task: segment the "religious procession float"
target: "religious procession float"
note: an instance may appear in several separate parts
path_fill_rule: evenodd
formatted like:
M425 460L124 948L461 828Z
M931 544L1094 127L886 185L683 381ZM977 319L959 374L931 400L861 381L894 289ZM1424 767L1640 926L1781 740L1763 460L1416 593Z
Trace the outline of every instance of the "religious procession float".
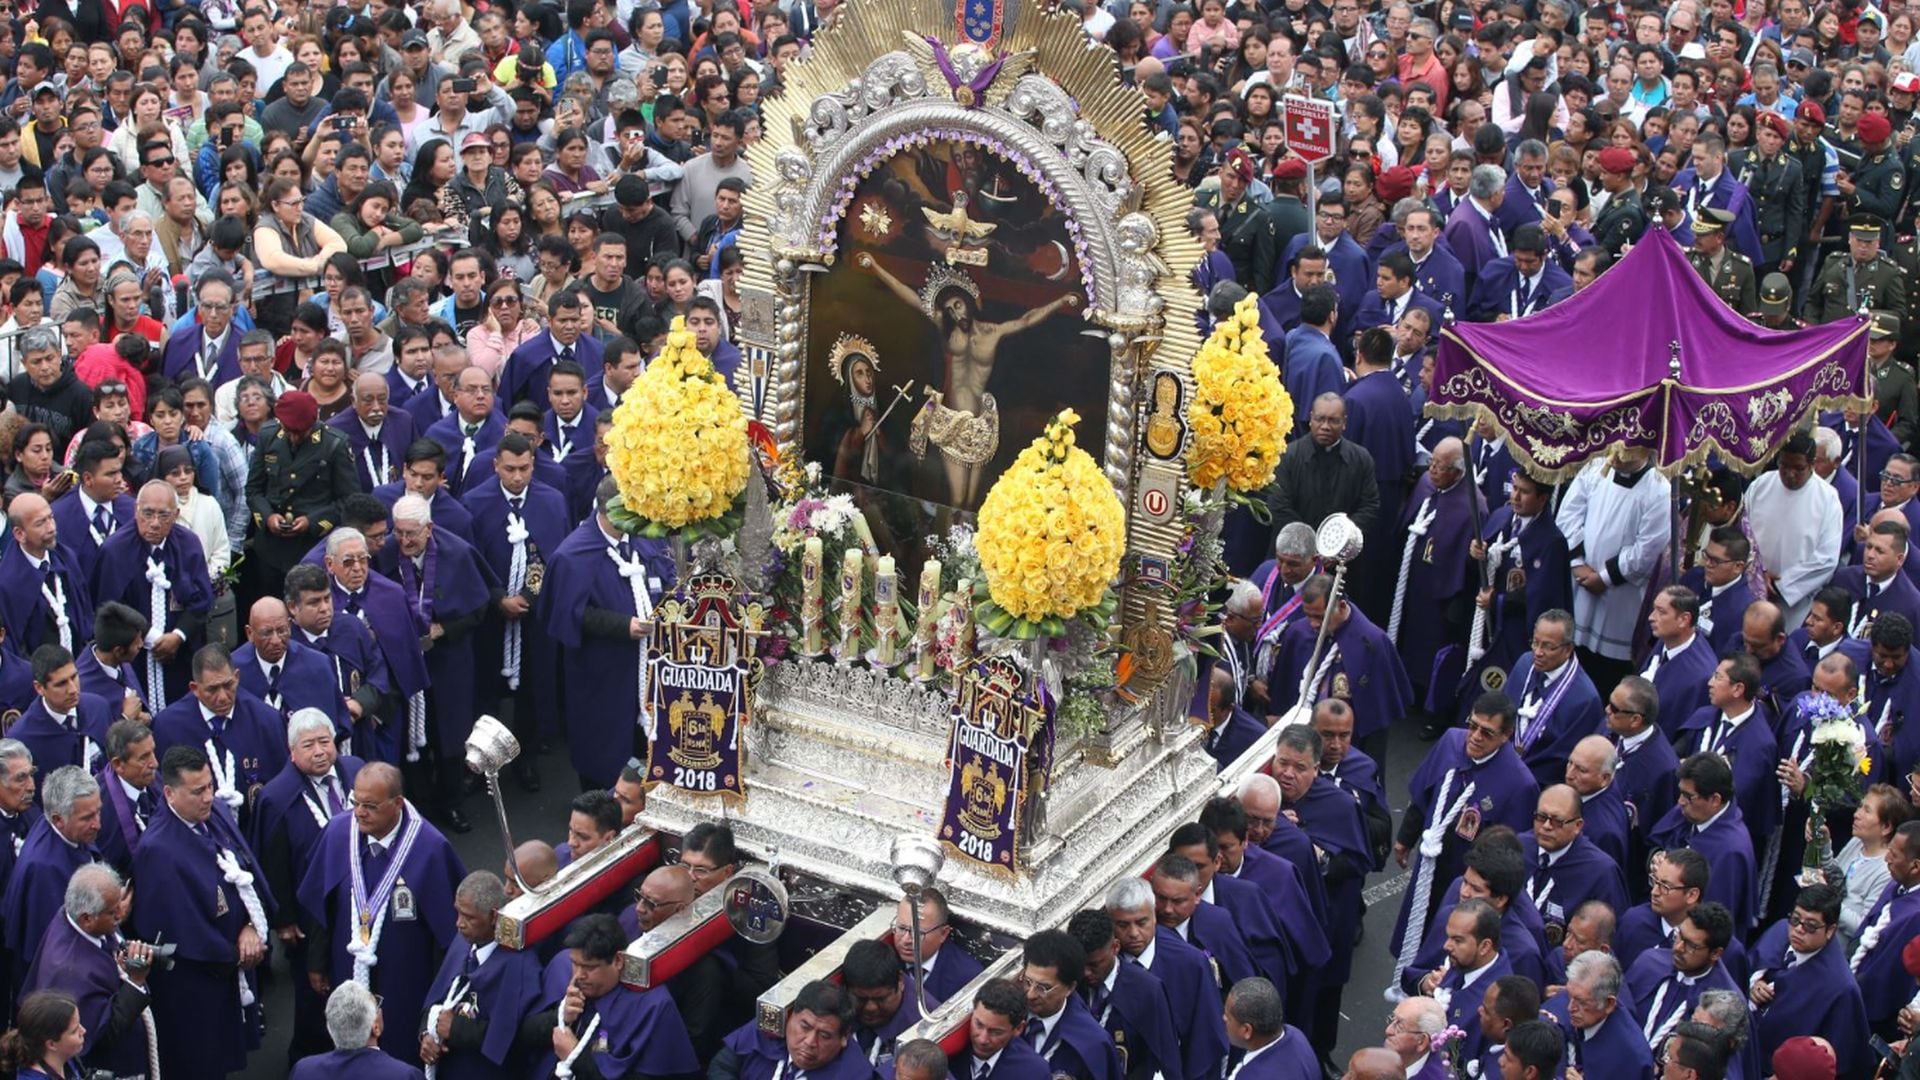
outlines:
M844 6L768 106L741 245L749 253L740 340L749 379L730 389L676 322L665 350L622 401L609 441L619 527L671 546L678 581L654 610L641 668L647 808L621 838L511 903L499 940L525 949L665 860L695 824L726 820L750 866L629 946L624 977L636 990L659 984L732 936L778 944L788 977L759 1000L770 1031L801 985L832 974L854 941L890 935L899 898L936 885L950 902L958 944L986 965L980 980L1008 975L1024 936L1063 924L1121 876L1144 872L1180 823L1271 751L1267 739L1221 777L1188 715L1218 583L1221 516L1270 482L1293 417L1249 300L1201 339L1201 297L1189 283L1202 252L1183 225L1191 194L1170 180L1170 141L1147 123L1145 100L1072 16L1006 0L857 0ZM483 717L468 748L469 766L493 780L519 750L501 725ZM972 989L926 1018L920 1033L958 1045Z

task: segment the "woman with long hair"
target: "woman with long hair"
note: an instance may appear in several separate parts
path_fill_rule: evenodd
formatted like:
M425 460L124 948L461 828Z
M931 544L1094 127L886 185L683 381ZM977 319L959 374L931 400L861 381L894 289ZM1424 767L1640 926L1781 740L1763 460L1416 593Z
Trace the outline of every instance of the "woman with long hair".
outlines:
M417 198L438 204L439 191L451 183L457 171L456 157L452 146L446 140L434 139L420 147L414 157L410 180L401 199L401 206L410 206Z
M53 433L49 428L40 423L30 423L16 431L11 441L14 467L4 486L5 500L10 503L17 495L25 493L44 494L49 500L64 492L50 490L57 474Z
M525 207L519 201L503 200L493 204L486 230L476 240L476 244L493 255L501 273L517 282L531 281L537 272Z
M1453 65L1450 72L1450 101L1468 100L1487 101L1489 93L1480 61L1473 56L1461 56Z
M1424 106L1412 106L1402 111L1394 125L1394 132L1391 142L1397 163L1418 167L1424 156L1428 137L1433 131L1433 119L1431 114Z
M1177 3L1168 9L1166 17L1166 31L1151 48L1151 54L1165 61L1194 50L1189 48L1188 43L1195 21L1195 13L1192 7L1184 3Z
M130 122L122 120L108 145L120 159L127 174L138 174L141 164L139 150L141 144L161 133L149 130L157 126L164 129L182 173L192 175L185 135L178 122L164 115L167 104L166 91L158 85L143 83L135 86L130 104L132 116Z
M231 543L225 515L217 502L196 487L196 472L190 452L183 446L171 446L155 455L154 477L168 482L174 489L178 506L179 523L187 527L201 543L210 576L217 581L226 571L231 561ZM243 376L237 386L236 395L247 390L249 381L256 387L265 386L256 376ZM242 445L251 448L253 441L240 437L245 426L237 421L230 430Z
M257 445L260 430L272 417L272 411L276 401L271 384L265 380L250 375L241 377L236 386L235 399L236 419L231 430L236 441L250 450Z
M343 249L327 257L320 275L321 288L312 295L312 301L328 313L328 332L345 339L346 327L336 310L339 298L349 286L369 289L370 295L377 286L379 294L386 290L370 281L360 260ZM386 318L387 312L383 304L376 300L373 305L374 319L377 323Z
M278 176L268 184L263 197L264 211L252 234L259 267L274 278L255 299L255 322L278 335L284 333L299 302L312 294L311 279L318 277L333 254L345 252L345 242L329 224L318 221L304 210L305 197L297 182Z
M1256 132L1267 123L1276 119L1278 114L1276 92L1269 83L1261 82L1248 87L1240 103L1240 118L1245 132Z
M325 423L351 406L351 366L348 360L347 347L342 340L330 336L320 342L312 357L309 375L301 387L314 398L319 407L318 420Z
M288 384L297 385L306 380L311 369L311 358L320 341L327 337L331 330L327 311L310 300L299 305L292 317L287 334L277 341L274 356L274 369L284 375Z
M1347 221L1346 230L1364 250L1383 223L1390 208L1386 207L1376 194L1376 174L1370 166L1356 162L1348 166L1343 178L1343 188L1347 209Z
M541 235L535 242L538 275L527 282L534 305L543 306L562 289L572 283L580 263L573 249L562 235ZM657 272L657 267L649 266L649 272Z
M262 179L263 184L278 180L285 180L294 184L297 189L304 193L311 190L307 166L298 154L289 149L277 153L268 158Z
M429 248L415 254L410 266L408 276L421 281L429 287L431 298L436 301L445 297L449 292L445 282L450 269L448 253L437 248Z
M694 296L699 278L694 266L686 260L675 258L667 261L663 268L667 297L667 304L663 305L660 314L663 322L671 323L672 317L685 315Z
M258 221L259 211L258 197L253 187L241 182L226 182L219 187L212 201L217 217L232 216L242 218L250 231Z
M0 1069L10 1072L21 1080L79 1080L83 1075L77 1062L85 1045L86 1034L75 999L61 990L40 990L27 995L20 1003L15 1027L0 1035Z
M395 212L398 197L392 184L382 181L373 181L330 222L345 242L347 254L356 259L369 259L379 251L418 242L425 234L420 224Z

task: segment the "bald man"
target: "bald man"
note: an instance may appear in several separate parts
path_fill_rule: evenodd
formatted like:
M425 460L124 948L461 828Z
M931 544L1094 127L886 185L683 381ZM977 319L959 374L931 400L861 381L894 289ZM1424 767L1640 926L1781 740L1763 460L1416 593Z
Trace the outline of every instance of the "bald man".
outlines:
M13 541L0 560L0 624L7 628L6 646L20 656L30 656L39 646L52 643L77 653L91 638L94 603L88 578L73 555L57 543L58 527L48 500L37 494L25 493L15 496L7 508Z
M457 941L455 895L467 872L448 840L406 801L399 769L378 761L361 767L353 785L351 813L334 817L322 833L296 895L312 922L309 982L320 993L350 980L367 982L384 1000L387 1013L397 1018L421 1017L445 951ZM381 1038L381 1049L391 1056L418 1067L422 1040L410 1022L393 1024ZM387 873L398 862L398 875Z
M1384 1047L1369 1047L1354 1051L1342 1080L1406 1080L1406 1074L1396 1053Z
M191 676L189 658L206 640L206 622L215 597L203 547L193 531L180 523L178 493L165 481L155 479L141 486L135 501L135 528L120 530L100 545L90 594L98 601L119 601L149 617L145 655L138 665L149 703L156 709L186 693Z
M1629 901L1624 875L1619 865L1583 835L1582 803L1572 786L1557 783L1542 790L1537 800L1533 829L1519 834L1528 878L1527 892L1541 916L1549 942L1563 941L1570 916L1583 901L1598 898L1616 911L1626 910Z
M709 951L666 982L697 1052L709 1057L728 1032L728 971L715 951ZM642 882L637 902L619 915L620 926L630 940L654 931L692 906L696 896L693 879L686 867L676 864L654 868Z
M1772 706L1776 716L1785 716L1798 696L1810 687L1811 671L1805 654L1800 650L1789 647L1789 630L1783 608L1769 600L1761 599L1748 604L1742 619L1740 645L1760 662L1763 688L1762 699Z
M1613 779L1618 766L1618 752L1612 740L1605 735L1590 735L1577 742L1569 757L1564 780L1580 796L1585 836L1625 870L1628 865L1630 818L1624 797Z
M363 490L370 491L382 485L400 480L405 450L417 435L414 419L408 412L390 407L391 388L385 374L361 373L355 380L352 393L352 408L333 417L328 423L347 437Z
M334 723L336 739L344 745L351 735L352 720L345 707L329 656L293 639L293 621L284 601L269 596L255 602L250 610L244 631L247 642L233 651L233 663L242 688L261 699L284 719L303 707L318 709Z
M510 900L522 894L513 872L517 868L520 881L524 881L529 888L539 889L559 871L558 855L550 843L540 840L529 840L515 847L513 863L503 870L505 884Z
M1482 495L1466 476L1463 442L1450 436L1435 446L1426 473L1415 486L1400 518L1396 585L1385 628L1397 648L1414 689L1416 703L1432 707L1426 737L1435 738L1446 723L1438 717L1452 715L1451 703L1464 655L1437 672L1434 664L1446 646L1464 643L1480 581L1467 552L1487 514Z

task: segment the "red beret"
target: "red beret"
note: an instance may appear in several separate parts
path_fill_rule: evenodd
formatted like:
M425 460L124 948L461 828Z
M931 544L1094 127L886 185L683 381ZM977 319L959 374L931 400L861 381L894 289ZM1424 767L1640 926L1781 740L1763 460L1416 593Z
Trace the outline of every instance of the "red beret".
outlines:
M1401 165L1389 169L1382 173L1376 182L1376 190L1381 200L1391 206L1394 202L1411 195L1415 187L1416 173L1414 169Z
M1823 125L1828 121L1824 110L1817 101L1807 101L1800 104L1796 111L1796 119L1804 119L1816 124Z
M1886 141L1892 135L1892 125L1886 116L1879 113L1868 112L1862 114L1858 122L1858 134L1865 145L1875 145Z
M1234 147L1224 159L1222 165L1224 171L1232 173L1244 182L1250 182L1253 178L1255 170L1252 158L1244 147Z
M1759 113L1757 120L1758 124L1773 131L1782 138L1789 138L1791 134L1791 126L1783 116L1775 112L1768 111Z
M1608 147L1598 154L1598 163L1604 171L1618 175L1630 174L1639 160L1632 150L1622 147Z
M1281 160L1274 165L1271 175L1274 180L1300 180L1306 178L1308 171L1307 163L1302 159L1294 157L1289 157Z
M295 435L303 434L312 429L317 419L317 402L311 394L301 390L290 390L279 397L275 406L274 416L288 433Z
M1773 1075L1779 1080L1834 1080L1837 1064L1832 1051L1809 1036L1798 1036L1786 1040L1776 1049L1771 1062Z

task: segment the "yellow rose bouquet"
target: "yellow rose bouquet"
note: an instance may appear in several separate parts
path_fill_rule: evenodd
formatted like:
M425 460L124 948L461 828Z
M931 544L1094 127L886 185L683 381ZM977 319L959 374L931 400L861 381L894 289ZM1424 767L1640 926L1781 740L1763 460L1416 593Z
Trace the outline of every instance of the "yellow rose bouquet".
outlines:
M742 517L742 498L750 473L748 425L739 399L699 350L682 317L674 318L664 350L635 381L617 407L608 437L608 464L621 492L609 514L622 530L650 537L678 535L690 540L700 535L727 536L738 530Z
M1219 321L1192 362L1196 391L1187 414L1193 437L1188 459L1189 477L1197 487L1210 490L1223 482L1232 493L1250 496L1271 482L1293 423L1294 406L1269 355L1260 327L1257 300L1250 295L1237 303L1232 317Z
M1050 422L1045 432L1024 450L991 488L979 512L975 542L988 596L975 615L980 626L998 636L1025 639L1064 634L1067 620L1083 616L1103 619L1111 613L1114 600L1109 585L1118 573L1125 542L1125 511L1110 482L1093 458L1075 445L1073 429L1079 418L1066 409Z

